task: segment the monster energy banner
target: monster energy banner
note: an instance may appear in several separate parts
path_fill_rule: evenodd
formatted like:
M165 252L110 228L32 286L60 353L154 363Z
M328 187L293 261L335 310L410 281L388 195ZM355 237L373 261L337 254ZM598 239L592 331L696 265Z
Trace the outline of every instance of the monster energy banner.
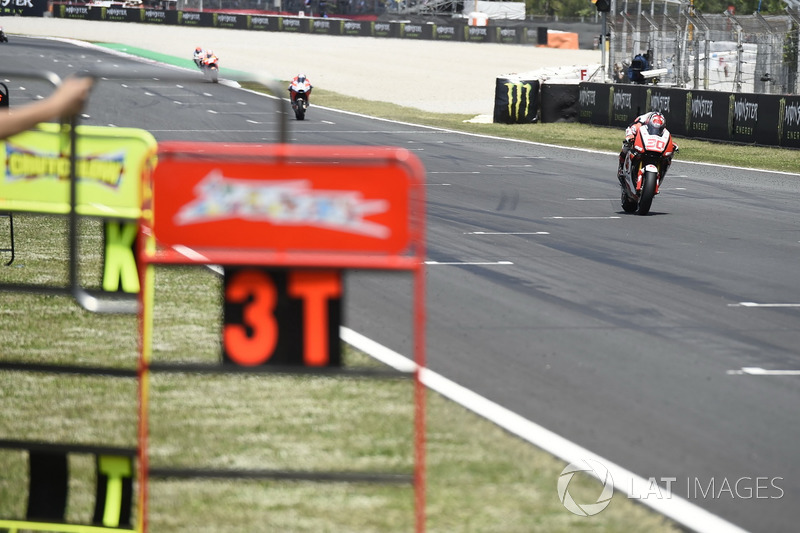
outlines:
M644 87L639 85L615 85L610 88L608 104L609 108L609 126L626 127L632 123L636 117L646 112L645 106Z
M687 135L694 137L719 140L733 140L731 137L733 120L731 113L733 106L732 100L733 96L728 93L709 91L689 91L686 95L685 119L687 127ZM670 127L669 122L666 127Z
M783 97L774 97L779 100L778 125L778 145L789 147L800 148L800 97L794 96L785 96Z
M644 108L646 112L652 110L661 112L666 119L668 128L672 134L681 136L686 135L685 115L687 91L667 89L655 86L645 89L646 100Z
M519 123L532 123L537 121L539 104L539 80L529 80L529 81L505 78L497 78L496 83L493 122L510 124Z
M608 103L610 92L614 86L609 84L597 83L579 83L579 122L589 124L594 124L606 126L609 124L609 107Z

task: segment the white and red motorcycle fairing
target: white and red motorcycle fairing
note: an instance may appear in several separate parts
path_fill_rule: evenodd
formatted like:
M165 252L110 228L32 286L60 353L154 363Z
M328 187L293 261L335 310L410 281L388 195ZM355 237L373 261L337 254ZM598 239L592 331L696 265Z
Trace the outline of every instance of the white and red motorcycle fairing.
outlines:
M308 97L307 95L312 88L311 84L308 79L305 79L301 82L294 78L291 82L289 89L292 107L294 111L297 120L304 120L305 113L308 107Z
M639 127L623 165L624 184L621 203L625 212L645 215L649 213L653 198L659 191L659 187L670 164L676 148L669 131L665 127L660 131L645 124Z

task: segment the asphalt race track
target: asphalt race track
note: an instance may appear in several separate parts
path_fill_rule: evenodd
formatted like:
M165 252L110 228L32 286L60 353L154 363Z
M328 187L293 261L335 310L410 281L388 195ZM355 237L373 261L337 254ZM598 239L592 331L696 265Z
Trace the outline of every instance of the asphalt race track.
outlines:
M305 122L290 121L290 141L308 144L402 145L415 153L426 165L428 204L427 330L429 366L436 372L646 478L673 479L672 492L750 531L797 532L796 503L800 497L800 463L798 459L800 376L777 371L800 371L800 286L797 261L800 250L800 176L675 162L654 202L650 217L622 214L615 177L616 154L586 152L434 130L311 107ZM130 81L106 80L96 87L82 123L146 128L158 139L233 142L274 142L280 117L274 100L222 85L201 82L179 83L151 78ZM401 353L410 354L409 281L390 274L356 273L348 276L347 326ZM91 49L74 50L69 44L16 37L0 49L4 68L43 68L62 74L99 65L134 76L155 68ZM15 104L34 97L35 85L22 92L12 83Z

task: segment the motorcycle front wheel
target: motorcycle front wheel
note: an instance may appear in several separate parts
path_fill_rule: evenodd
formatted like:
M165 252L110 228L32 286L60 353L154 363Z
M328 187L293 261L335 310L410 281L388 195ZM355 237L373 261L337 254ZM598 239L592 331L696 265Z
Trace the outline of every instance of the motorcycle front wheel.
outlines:
M653 199L655 194L657 177L656 173L651 171L646 171L643 176L643 180L638 207L637 214L642 215L646 215L649 213Z
M298 120L304 120L305 110L305 100L301 97L297 97L295 101L294 109L296 118Z

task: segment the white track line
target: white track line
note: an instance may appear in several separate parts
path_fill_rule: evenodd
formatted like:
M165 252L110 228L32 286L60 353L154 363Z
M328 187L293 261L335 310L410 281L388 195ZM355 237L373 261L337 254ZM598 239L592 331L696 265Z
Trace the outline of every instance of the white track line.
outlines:
M478 231L474 232L465 232L464 235L548 235L551 233L542 231L532 232L493 232Z
M728 304L728 307L737 307L760 308L800 308L800 303L767 303L745 302L738 302L740 303Z
M444 265L513 265L513 262L509 261L473 262L447 262L429 261L425 261L424 264L429 265L435 266Z
M739 375L743 374L757 376L800 376L800 370L768 370L758 367L743 367L738 370L728 370L726 374Z
M428 388L483 417L524 440L569 463L592 459L599 461L611 472L615 488L623 494L647 494L651 487L649 481L544 428L424 367L420 373L420 380ZM700 533L745 533L743 529L673 494L669 499L653 499L647 498L635 500L678 523ZM400 371L411 372L416 369L416 364L404 356L342 325L339 336L345 342L387 365Z

